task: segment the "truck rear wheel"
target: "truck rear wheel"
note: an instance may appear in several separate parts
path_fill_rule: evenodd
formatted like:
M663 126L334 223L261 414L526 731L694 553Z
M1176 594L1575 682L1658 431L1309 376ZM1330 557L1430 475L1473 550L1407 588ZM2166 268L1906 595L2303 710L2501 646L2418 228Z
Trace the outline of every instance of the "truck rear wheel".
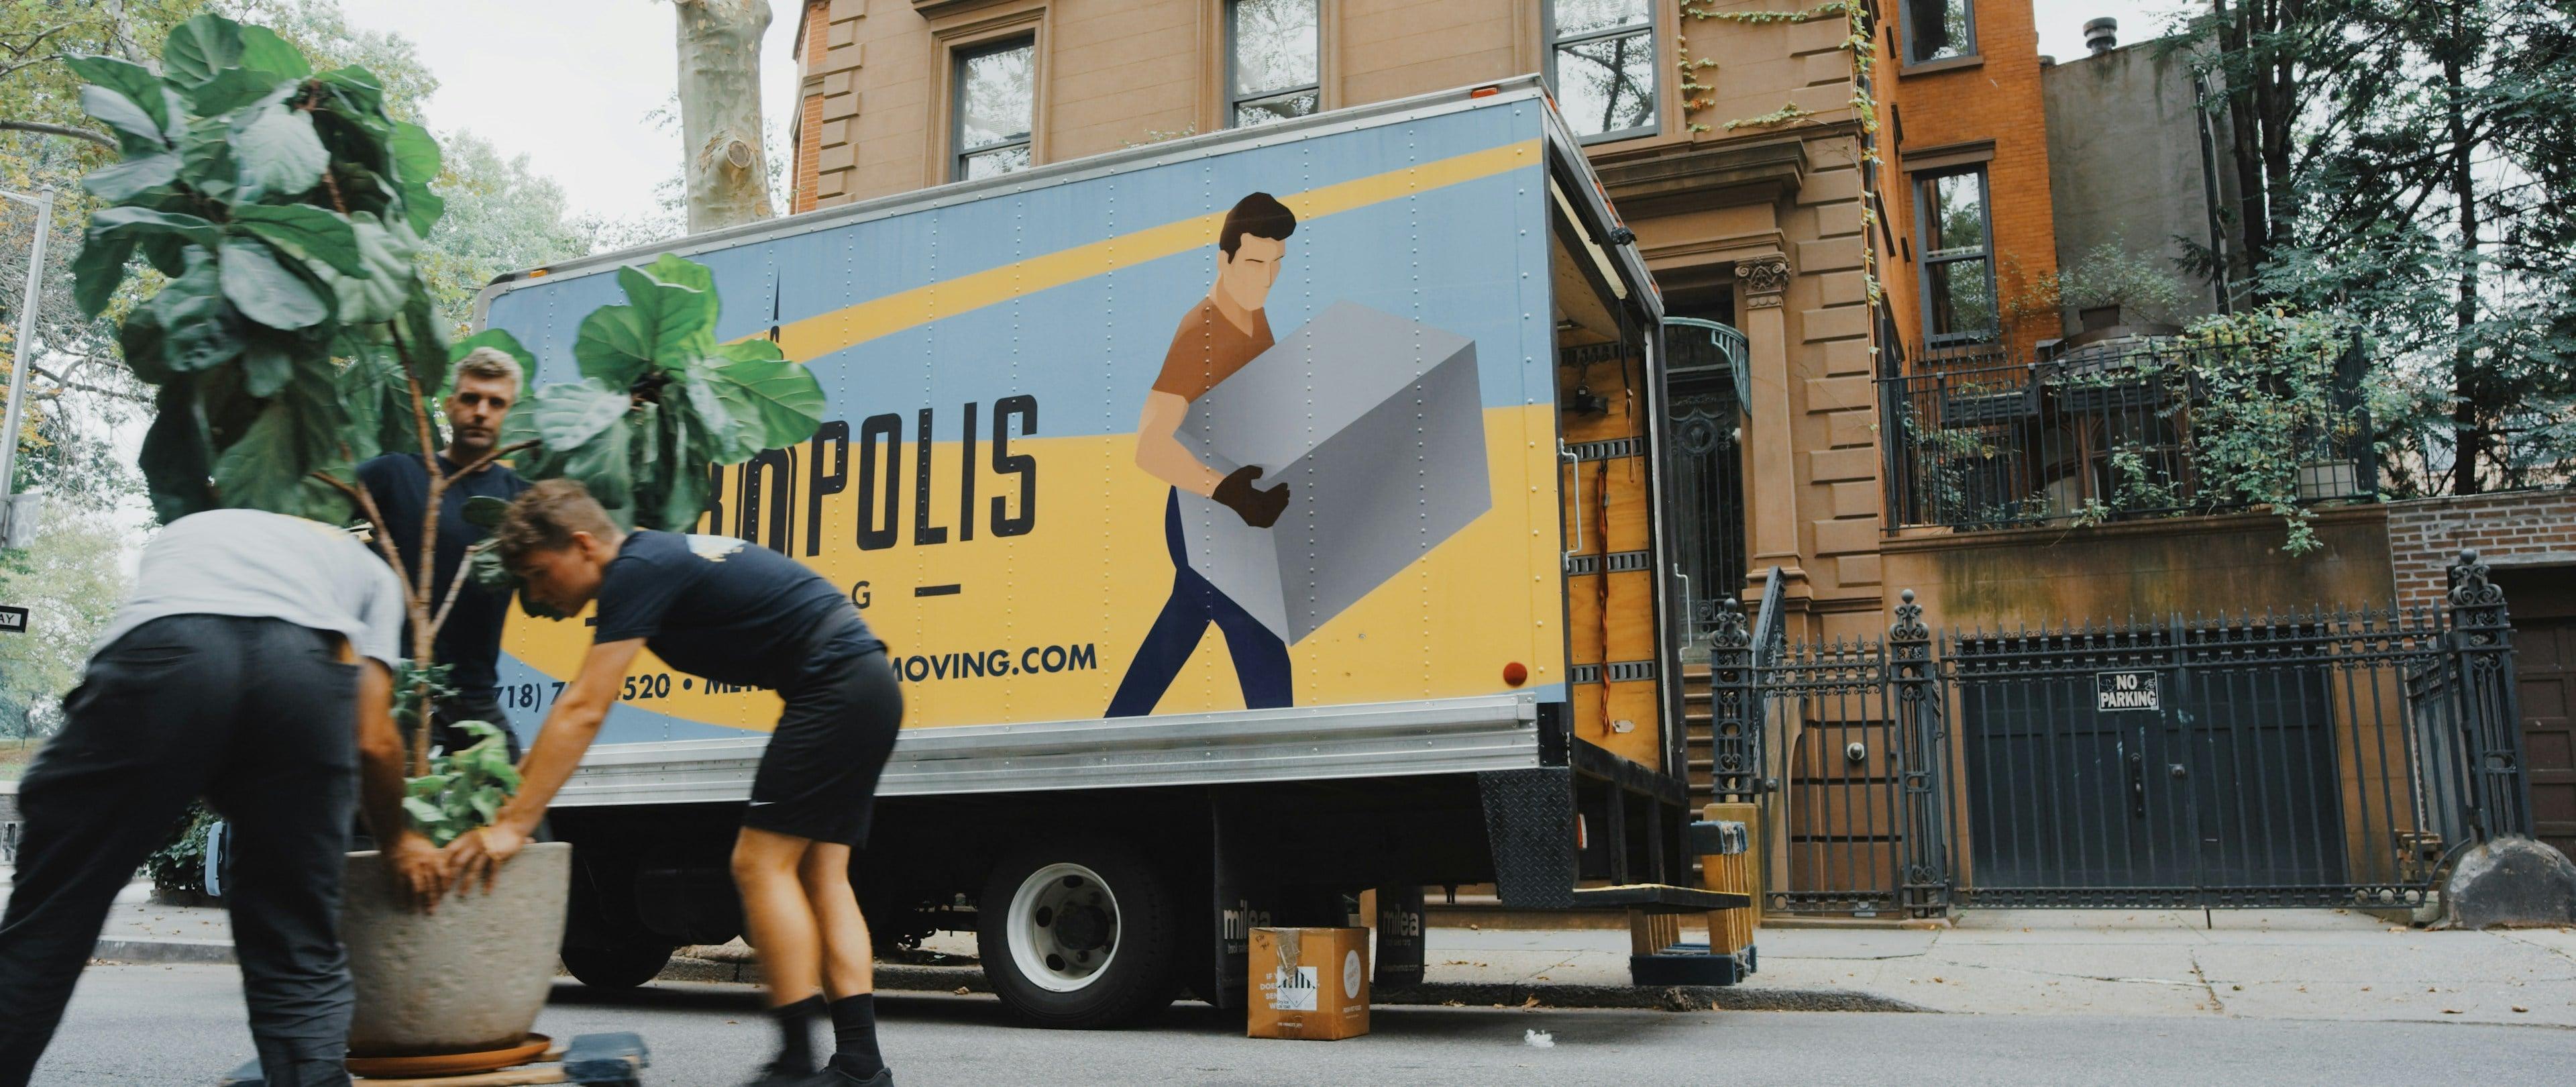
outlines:
M645 941L601 947L560 947L559 953L562 963L575 978L590 988L611 989L633 988L655 979L669 961L675 949L669 944Z
M1059 1029L1092 1029L1125 1025L1168 1005L1174 997L1178 906L1165 875L1131 849L1109 842L1079 841L1016 850L995 866L978 903L978 950L989 982L1006 1005L1032 1024Z

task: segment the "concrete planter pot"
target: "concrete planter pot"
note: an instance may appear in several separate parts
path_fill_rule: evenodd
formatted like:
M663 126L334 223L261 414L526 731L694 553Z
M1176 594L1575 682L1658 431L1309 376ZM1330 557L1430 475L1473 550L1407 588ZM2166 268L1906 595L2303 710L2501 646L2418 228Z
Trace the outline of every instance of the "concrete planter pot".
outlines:
M375 851L348 854L340 933L348 951L356 998L349 1043L353 1057L406 1056L490 1051L516 1044L530 1031L550 992L565 921L572 852L569 843L530 844L502 868L489 895L478 886L445 898L431 916L409 911L397 898Z

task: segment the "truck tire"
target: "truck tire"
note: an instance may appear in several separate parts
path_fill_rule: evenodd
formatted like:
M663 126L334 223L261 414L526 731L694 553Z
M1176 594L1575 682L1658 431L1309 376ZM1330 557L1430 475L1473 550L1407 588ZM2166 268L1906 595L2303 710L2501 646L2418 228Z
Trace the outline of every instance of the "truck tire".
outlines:
M978 951L992 989L1007 1006L1031 1024L1056 1029L1097 1029L1127 1025L1172 1003L1178 982L1175 971L1179 905L1166 875L1127 846L1087 839L1015 850L995 865L978 903Z
M559 956L566 969L587 987L603 989L631 989L655 979L669 961L675 949L667 944L649 941L624 943L605 947L560 947Z

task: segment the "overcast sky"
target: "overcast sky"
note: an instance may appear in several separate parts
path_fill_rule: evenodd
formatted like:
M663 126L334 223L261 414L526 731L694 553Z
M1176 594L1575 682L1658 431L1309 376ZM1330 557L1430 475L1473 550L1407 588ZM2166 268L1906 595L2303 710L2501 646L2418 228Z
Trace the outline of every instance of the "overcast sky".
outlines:
M527 154L537 170L563 184L576 211L628 217L652 210L654 185L674 172L679 154L677 135L656 132L643 116L669 99L675 88L675 11L665 0L340 0L353 25L401 34L413 41L442 86L427 107L432 127L441 130L470 129L509 154ZM2082 24L2104 14L2119 19L2122 42L2146 41L2165 25L2164 14L2184 6L2171 0L2034 0L2041 53L2067 60L2083 55ZM770 0L773 20L764 44L764 117L776 124L791 114L796 76L792 45L799 0ZM898 7L883 17L910 18Z
M643 116L671 99L676 87L676 12L666 0L339 0L351 25L408 37L441 86L426 108L432 129L469 129L509 155L527 154L538 172L552 176L565 187L575 211L621 216L646 213L653 208L653 185L676 172L680 154L678 134L655 131ZM770 0L773 18L763 46L764 121L784 122L794 96L797 69L792 50L798 0Z

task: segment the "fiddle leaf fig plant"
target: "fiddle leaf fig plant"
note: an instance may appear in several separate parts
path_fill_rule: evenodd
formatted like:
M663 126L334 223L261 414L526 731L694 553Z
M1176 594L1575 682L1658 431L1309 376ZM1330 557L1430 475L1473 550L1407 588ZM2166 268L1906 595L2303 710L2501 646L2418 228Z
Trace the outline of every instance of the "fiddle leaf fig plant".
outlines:
M477 743L431 759L428 734L445 672L432 658L437 633L465 582L510 585L508 572L477 548L471 570L436 600L430 564L405 565L370 495L356 485L355 465L385 453L419 456L430 477L425 506L435 510L456 478L517 453L523 476L579 478L629 526L685 530L703 515L710 469L811 437L825 402L815 378L764 339L721 344L713 336L719 310L711 271L674 255L616 273L629 301L590 314L573 349L583 380L540 388L508 419L500 446L472 465L440 466L434 407L455 363L480 348L505 352L534 374L538 360L506 331L493 329L450 344L417 266L424 237L441 218L439 146L423 127L388 116L379 78L359 66L317 72L295 46L268 30L204 14L171 31L158 70L105 55L66 57L86 110L116 134L120 158L83 179L105 206L93 214L74 267L74 296L92 317L104 313L130 275L159 276L159 288L123 318L118 337L128 366L156 389L154 418L141 443L140 463L156 512L164 521L215 508L256 508L336 523L362 519L404 584L414 659L397 677L398 715L412 751L411 817L441 842L487 821L517 783L492 725L462 722ZM501 503L477 499L468 514L487 526L497 521ZM435 555L435 517L414 554Z
M718 343L714 334L721 307L708 268L667 253L649 265L616 272L628 303L601 307L582 321L572 352L583 380L552 384L533 391L503 427L503 444L535 443L525 474L535 478L568 477L580 480L623 527L682 531L698 523L707 503L708 465L739 464L764 451L808 440L820 425L826 397L815 377L764 338Z

